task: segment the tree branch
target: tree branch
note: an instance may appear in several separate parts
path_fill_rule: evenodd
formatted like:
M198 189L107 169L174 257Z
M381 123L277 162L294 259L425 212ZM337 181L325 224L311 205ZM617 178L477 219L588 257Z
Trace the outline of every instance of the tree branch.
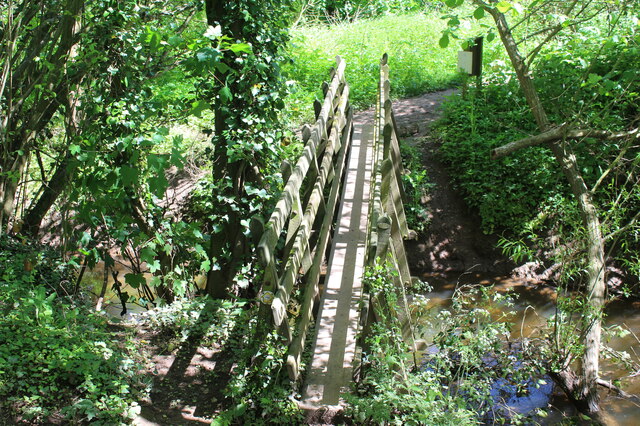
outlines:
M529 147L561 139L563 137L565 124L560 125L560 126L534 136L521 139L493 149L491 152L491 159L497 159L509 155L518 150Z
M611 381L606 381L602 379L597 379L597 384L606 388L616 393L620 397L626 399L640 405L640 398L636 395L628 393L616 386L611 383Z
M564 123L559 126L547 131L531 137L524 138L496 148L491 151L491 159L497 159L509 155L517 150L563 139L573 139L594 138L604 140L618 140L632 137L636 138L640 138L640 134L638 128L623 132L613 132L601 130L585 129L580 129L566 130L567 124Z

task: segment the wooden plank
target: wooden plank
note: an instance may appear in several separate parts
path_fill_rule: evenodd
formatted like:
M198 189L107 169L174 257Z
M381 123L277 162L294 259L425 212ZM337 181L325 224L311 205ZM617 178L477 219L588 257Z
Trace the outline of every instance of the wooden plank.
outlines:
M397 217L400 233L404 239L407 237L409 233L404 210L404 206L400 195L399 188L402 185L396 180L396 176L394 172L394 166L392 160L387 158L383 161L382 168L382 180L381 195L383 207L388 214L392 214Z
M390 216L384 215L378 218L376 228L377 226L377 240L375 258L379 258L383 262L385 261L386 255L389 249L390 239L392 226Z
M303 210L302 205L299 194L295 193L293 198L293 202L289 218L286 236L285 241L285 246L283 254L283 258L287 258L292 248L297 234L302 221L304 211Z
M313 132L307 143L285 187L266 226L265 232L258 247L258 251L264 260L265 264L270 262L274 254L273 252L285 223L289 217L294 201L294 197L298 194L305 175L315 155L317 139L317 132Z
M324 125L327 121L330 113L334 97L342 81L344 81L344 71L347 64L338 56L336 59L336 71L332 81L329 87L327 95L319 113L316 123L309 133L309 137L302 154L298 160L291 176L287 182L280 198L268 222L266 232L274 235L268 235L268 239L261 241L262 250L268 259L272 256L275 245L283 228L285 222L290 214L293 203L293 194L299 193L300 187L319 146L322 136L326 134L326 129Z
M303 391L303 404L316 407L339 405L342 393L349 392L359 319L359 303L361 294L368 221L370 180L373 154L371 125L355 127L347 169L339 215L339 224L332 243L332 251L317 325L314 352Z
M388 150L390 158L394 161L396 176L398 182L402 182L402 176L404 172L400 147L397 135L393 122L393 115L391 101L387 100L385 104L385 146L389 146ZM401 185L400 188L400 192L403 202L406 203L407 199L404 189Z
M309 272L308 280L300 313L301 318L298 324L296 333L292 343L289 348L287 359L287 368L290 379L294 381L298 379L300 365L309 326L313 318L313 308L319 292L318 284L322 265L325 255L333 223L333 218L336 208L344 170L347 151L349 150L352 132L352 111L348 109L346 123L344 127L342 142L335 167L337 179L333 181L327 203L326 212L322 224L312 267Z

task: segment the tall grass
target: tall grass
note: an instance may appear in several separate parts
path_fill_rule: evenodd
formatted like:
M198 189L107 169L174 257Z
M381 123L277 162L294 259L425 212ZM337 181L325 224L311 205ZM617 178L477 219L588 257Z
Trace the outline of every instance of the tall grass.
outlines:
M453 44L446 49L441 49L437 43L446 24L436 13L428 15L416 14L396 16L386 16L374 19L361 20L353 23L341 23L329 26L308 26L292 30L292 39L288 47L292 62L284 68L294 90L287 103L294 119L310 118L313 98L321 95L317 92L323 80L327 78L327 70L332 65L336 55L342 56L347 62L346 78L350 85L352 105L359 110L365 109L375 103L379 60L383 53L388 52L392 83L392 96L399 98L411 96L451 86L458 76L456 68L458 47Z

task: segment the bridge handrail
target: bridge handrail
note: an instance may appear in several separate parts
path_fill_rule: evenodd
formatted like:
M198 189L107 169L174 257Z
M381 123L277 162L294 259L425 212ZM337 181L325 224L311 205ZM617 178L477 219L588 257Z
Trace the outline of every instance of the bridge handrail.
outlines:
M366 265L371 266L378 262L389 261L398 274L394 278L394 286L397 297L397 305L393 314L400 321L403 339L415 353L415 341L406 297L405 288L412 280L403 241L409 236L410 231L407 225L404 209L405 196L402 184L403 170L396 124L390 97L390 89L388 57L385 53L380 62L380 74L374 131L375 159L372 180L372 196L370 207ZM366 330L371 322L379 320L376 308L391 309L374 296L364 293L364 309L361 326Z
M313 318L313 308L318 299L318 286L322 264L325 258L333 223L334 214L338 201L347 151L350 145L352 130L352 113L349 103L349 88L345 78L345 61L337 56L335 68L331 71L331 83L322 85L325 96L323 103L316 103L316 121L314 125L303 130L304 149L291 174L268 222L258 245L258 255L265 272L261 292L261 318L271 322L289 342L289 352L287 358L287 367L291 380L297 379L308 328ZM303 299L294 333L287 312L291 295L296 283L304 280ZM283 236L286 242L281 258L276 254L276 247ZM322 223L315 223L320 210L323 218ZM325 198L325 187L331 183L329 195ZM311 240L313 231L317 232L318 237ZM305 181L307 190L302 190Z

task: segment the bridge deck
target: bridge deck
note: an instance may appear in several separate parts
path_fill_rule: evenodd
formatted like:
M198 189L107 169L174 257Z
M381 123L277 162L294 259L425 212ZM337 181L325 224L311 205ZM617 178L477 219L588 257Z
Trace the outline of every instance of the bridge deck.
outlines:
M341 403L341 395L348 392L352 377L352 369L356 346L356 334L358 330L359 312L359 302L361 298L370 193L370 184L373 162L373 124L355 124L352 144L343 189L342 201L339 209L337 227L333 240L323 295L320 303L313 355L303 393L303 405L308 407L335 406Z

